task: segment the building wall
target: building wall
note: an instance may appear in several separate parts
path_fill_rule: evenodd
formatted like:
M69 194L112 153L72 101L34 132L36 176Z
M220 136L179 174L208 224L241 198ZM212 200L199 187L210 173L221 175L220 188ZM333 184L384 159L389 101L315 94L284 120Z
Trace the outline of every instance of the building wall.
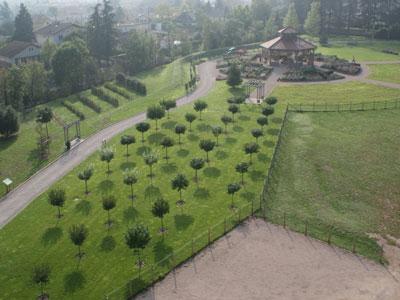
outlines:
M40 54L40 48L32 46L30 46L18 54L14 56L11 60L13 64L21 64L25 63L29 61L36 60L39 58Z
M76 27L75 26L71 26L61 31L54 35L49 36L47 35L43 35L37 34L36 37L38 42L41 46L48 40L49 40L55 44L58 45L62 43L66 37L67 37L76 31Z

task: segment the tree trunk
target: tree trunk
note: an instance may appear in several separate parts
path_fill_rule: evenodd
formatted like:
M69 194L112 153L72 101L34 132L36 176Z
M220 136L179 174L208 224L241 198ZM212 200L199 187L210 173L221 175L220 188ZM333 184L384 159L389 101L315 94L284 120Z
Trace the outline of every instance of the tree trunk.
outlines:
M58 217L60 220L61 217L61 213L59 205L58 207Z
M133 198L134 200L133 191L133 185L132 184L130 185L131 189L131 193L132 207L133 205Z
M241 174L242 180L242 185L244 185L244 173Z
M128 158L129 154L129 148L128 150L129 145L126 145L126 155Z
M145 140L144 139L144 132L142 132L142 142L143 144Z
M180 192L180 200L182 203L182 190L178 191Z
M45 123L46 129L47 138L49 139L48 125L49 124Z
M85 180L85 193L88 194L88 187L87 180Z

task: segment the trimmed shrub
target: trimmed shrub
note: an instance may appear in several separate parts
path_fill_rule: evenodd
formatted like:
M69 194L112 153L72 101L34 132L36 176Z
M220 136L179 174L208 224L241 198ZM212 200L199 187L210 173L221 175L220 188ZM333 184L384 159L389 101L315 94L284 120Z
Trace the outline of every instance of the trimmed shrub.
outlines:
M130 93L124 89L119 87L119 86L114 85L111 83L107 83L103 86L107 89L123 97L128 100L133 100L131 93Z
M80 94L79 96L78 94L78 98L80 102L91 109L97 113L101 113L101 107L99 105L89 98L85 96Z
M272 105L271 106L276 104L278 101L277 97L271 96L269 98L268 96L265 100L265 101L268 105Z
M114 107L119 107L119 103L118 99L108 94L101 88L94 87L92 88L91 89L91 93L95 96L108 103Z
M122 73L118 73L116 76L116 80L117 84L119 84L123 86L126 86L126 76Z
M72 113L76 115L81 121L85 120L85 115L71 104L65 101L61 102L61 104Z
M128 78L127 80L126 78L126 87L131 90L139 94L144 96L147 95L147 89L145 85L141 82L139 80L135 79Z

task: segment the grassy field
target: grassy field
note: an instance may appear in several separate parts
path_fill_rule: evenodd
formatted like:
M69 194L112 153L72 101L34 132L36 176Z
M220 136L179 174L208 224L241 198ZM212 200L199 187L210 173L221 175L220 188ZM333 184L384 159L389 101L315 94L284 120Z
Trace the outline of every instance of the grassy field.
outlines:
M369 70L370 69L371 73L369 77L368 78L370 79L388 82L396 83L400 84L400 64L378 64L374 65L368 65Z
M60 99L46 104L52 108L56 118L49 125L49 130L51 138L50 155L47 160L41 160L38 155L37 146L38 133L36 131L35 112L27 114L21 123L19 135L7 140L0 139L0 178L11 177L16 185L18 184L47 164L58 156L64 151L63 124L77 120L77 117L60 104L62 101L66 101L85 114L86 118L81 124L81 133L83 137L95 132L105 127L109 124L129 117L145 110L148 105L157 103L164 98L170 98L175 99L184 95L185 91L184 84L189 80L189 64L178 60L168 65L160 67L154 69L140 74L136 77L145 82L149 94L145 97L132 94L135 100L129 101L117 95L120 103L120 107L116 108L94 96L91 96L90 91L83 92L102 107L102 113L98 114L78 101L77 96L72 96L65 99ZM0 185L0 196L5 192L4 186ZM71 136L75 133L71 131Z
M220 222L233 213L230 207L231 198L227 193L227 184L241 181L234 168L237 163L250 160L243 150L244 143L255 141L249 132L258 126L255 119L261 115L259 106L242 106L242 113L236 116L236 122L229 126L229 133L220 137L220 146L210 154L211 163L199 172L200 182L198 188L193 180L194 172L188 165L193 157L205 157L205 153L198 148L199 141L204 138L215 139L210 132L210 125L221 125L220 116L228 113L226 100L234 94L221 81L205 100L210 106L203 116L203 121L195 121L192 132L184 136L182 147L176 146L169 150L170 164L163 159L164 151L157 143L162 136L167 135L177 140L177 136L173 131L176 122L183 123L185 112L194 112L190 104L171 113L171 118L162 120L162 130L157 133L152 128L144 145L140 141L139 136L134 128L125 132L136 135L138 141L130 150L131 157L125 157L125 148L119 145L119 136L108 143L116 150L116 157L111 164L112 174L106 175L106 164L100 162L98 152L55 185L66 188L68 200L63 210L64 216L58 223L55 209L48 204L46 193L38 198L0 232L0 299L24 299L33 298L39 289L30 281L33 265L42 262L50 263L52 269L51 281L47 289L53 299L100 299L138 274L133 254L124 243L124 233L131 224L142 223L149 227L153 239L143 253L147 267L175 251L175 261L179 262L190 256L190 246L183 252L177 251L201 233L207 239L208 227ZM258 202L283 113L282 105L270 119L270 125L265 130L266 136L260 139L261 152L254 156L250 171L245 177L245 185L235 197L236 206L250 205L253 200ZM89 237L83 248L86 254L78 267L75 255L78 251L69 239L68 229L71 225L82 223L89 227ZM164 220L168 230L165 239L159 234L160 220L153 217L150 211L154 200L161 195L170 203L171 211ZM190 180L190 187L183 193L186 203L182 211L175 204L180 195L171 189L171 179L178 173L184 173ZM137 198L132 208L129 198L129 187L122 184L123 170L134 167L139 170L139 181L134 187ZM149 169L143 164L142 152L150 148L159 153L159 161L154 168L155 175L153 187L148 177ZM117 207L111 214L114 224L109 233L105 226L107 215L101 206L102 197L111 194L117 198ZM77 173L90 164L94 164L95 174L89 183L90 195L84 195L84 184L78 180ZM156 270L157 276L164 274L170 267L168 261L160 264ZM149 280L154 277L144 277Z
M309 224L308 233L323 240L327 240L329 228L333 226L333 243L351 250L353 241L358 242L356 251L378 261L381 253L375 242L367 237L366 233L390 234L399 238L400 189L398 184L400 171L400 163L398 152L400 145L400 110L350 113L290 113L287 125L270 194L267 200L267 209L269 220L282 224L286 212L286 223L291 229L304 232L306 219Z
M337 103L360 102L382 101L389 100L398 99L400 94L398 89L394 89L353 81L355 82L304 85L293 85L289 86L285 85L279 86L273 91L273 95L279 97L284 102L294 104L302 103L306 104L319 103Z

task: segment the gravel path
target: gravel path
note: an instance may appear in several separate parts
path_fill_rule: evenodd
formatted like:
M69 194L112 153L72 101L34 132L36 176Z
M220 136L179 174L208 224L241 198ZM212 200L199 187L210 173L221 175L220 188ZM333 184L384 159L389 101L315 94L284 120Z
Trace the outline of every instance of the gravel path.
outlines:
M0 204L0 229L8 223L32 201L56 182L100 148L103 140L108 140L147 118L145 112L119 122L104 129L89 137L70 151L62 156L34 175L29 179L3 198ZM183 106L207 95L209 91L214 87L216 72L215 62L206 62L199 66L200 81L196 90L191 94L182 98L177 101L177 106Z
M353 254L321 242L267 223L262 220L256 219L247 222L216 242L210 247L172 272L163 280L135 299L140 300L196 300L201 299L214 300L266 300L292 300L323 300L338 299L365 300L369 299L390 300L400 300L400 284L384 267L368 260L359 257Z

